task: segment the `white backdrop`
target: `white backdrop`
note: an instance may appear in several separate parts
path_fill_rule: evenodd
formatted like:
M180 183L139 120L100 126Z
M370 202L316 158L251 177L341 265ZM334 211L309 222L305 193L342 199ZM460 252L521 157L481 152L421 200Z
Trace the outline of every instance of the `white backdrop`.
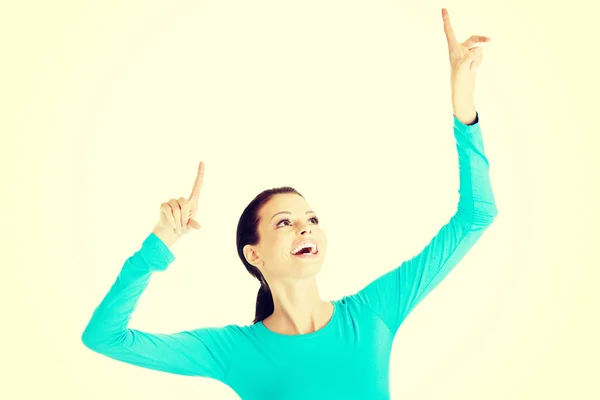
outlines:
M218 381L165 374L124 364L93 353L79 339L93 311L113 283L126 258L136 252L157 221L160 203L173 197L188 196L200 159L207 165L198 219L203 227L174 245L176 260L166 272L154 274L129 326L158 333L252 321L258 282L247 273L235 251L235 227L243 208L263 189L287 185L297 188L317 213L329 239L328 255L318 281L323 298L334 299L350 293L419 252L455 211L458 199L458 163L452 124L448 53L440 9L446 6L459 41L473 34L491 36L478 71L475 98L499 214L491 227L445 281L412 312L397 334L391 362L392 399L593 399L600 395L596 384L598 349L597 241L598 163L593 159L599 142L594 134L598 83L592 59L594 12L581 1L562 6L530 1L426 3L321 1L186 1L154 2L121 0L98 2L18 2L2 5L0 29L4 44L1 107L3 205L2 354L4 374L1 399L237 399L236 393ZM348 241L360 236L364 251L349 251Z

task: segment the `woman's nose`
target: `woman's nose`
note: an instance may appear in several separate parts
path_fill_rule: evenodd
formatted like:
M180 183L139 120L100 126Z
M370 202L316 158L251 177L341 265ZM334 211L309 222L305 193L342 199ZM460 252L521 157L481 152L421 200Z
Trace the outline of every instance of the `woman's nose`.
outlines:
M309 233L311 232L310 225L309 225L305 223L305 224L301 226L301 234Z

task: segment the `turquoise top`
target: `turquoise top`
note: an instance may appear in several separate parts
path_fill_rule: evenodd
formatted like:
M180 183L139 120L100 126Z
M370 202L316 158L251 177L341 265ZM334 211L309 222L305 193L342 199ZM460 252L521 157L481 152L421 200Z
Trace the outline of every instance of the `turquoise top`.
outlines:
M313 333L298 335L284 335L269 330L262 322L243 326L233 324L219 327L206 327L170 334L151 333L129 328L128 323L139 299L155 271L164 271L176 259L168 248L153 232L143 242L141 248L126 260L116 280L93 314L82 336L83 343L91 350L117 360L141 367L176 374L216 379L230 387L244 400L390 399L389 374L390 353L396 332L409 313L447 276L488 228L497 214L489 176L489 164L485 156L478 116L472 125L465 125L454 117L454 133L458 153L460 184L457 211L424 248L420 253L370 282L357 292L333 301L335 311L327 325Z

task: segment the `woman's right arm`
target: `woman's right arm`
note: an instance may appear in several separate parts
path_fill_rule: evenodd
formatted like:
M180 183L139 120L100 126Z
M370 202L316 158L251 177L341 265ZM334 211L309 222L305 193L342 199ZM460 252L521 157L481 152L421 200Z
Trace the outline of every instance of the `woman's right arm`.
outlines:
M188 199L182 198L161 204L159 221L151 233L144 241L140 250L126 260L116 280L100 304L96 309L82 335L82 340L86 347L96 352L117 360L142 367L177 374L209 377L224 381L234 347L241 328L236 325L203 328L170 334L150 333L129 328L128 324L138 301L149 282L153 272L165 270L176 259L169 249L189 228L200 229L200 224L193 219L198 207L198 201L204 177L204 163L200 162L191 195Z
M149 282L153 272L164 270L176 259L165 243L153 232L144 241L140 250L126 260L116 280L100 304L95 310L81 337L85 346L96 352L117 360L141 367L182 375L208 377L223 381L231 359L233 349L240 330L236 325L203 328L170 334L151 333L129 328L128 323L139 299Z

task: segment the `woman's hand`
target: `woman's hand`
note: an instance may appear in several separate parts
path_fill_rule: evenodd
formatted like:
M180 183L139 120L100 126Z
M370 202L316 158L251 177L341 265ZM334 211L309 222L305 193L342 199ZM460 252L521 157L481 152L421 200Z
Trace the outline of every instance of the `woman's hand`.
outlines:
M474 45L478 43L487 42L491 40L488 36L473 35L462 43L458 42L451 27L450 18L447 10L443 7L442 14L444 25L444 30L447 38L449 50L449 56L451 67L451 82L453 99L455 96L462 97L466 97L471 96L474 90L476 70L482 62L483 58L482 48Z
M189 198L181 197L178 199L173 199L161 204L159 221L153 229L153 233L156 235L169 247L177 241L181 235L187 233L189 228L200 229L200 225L194 218L198 208L199 198L204 179L204 163L200 162L195 182L191 194Z

